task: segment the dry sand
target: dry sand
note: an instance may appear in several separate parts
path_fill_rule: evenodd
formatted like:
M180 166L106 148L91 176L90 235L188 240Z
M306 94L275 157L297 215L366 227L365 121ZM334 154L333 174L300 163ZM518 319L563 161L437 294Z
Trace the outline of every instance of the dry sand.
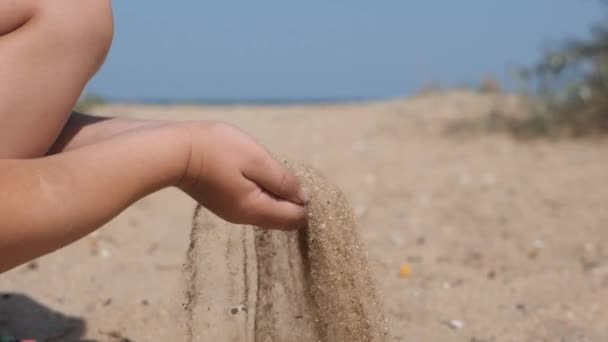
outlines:
M342 192L309 167L298 166L295 170L310 197L307 214L309 223L307 229L288 232L266 230L229 224L198 208L195 214L184 273L185 295L185 341L208 341L213 340L254 342L275 341L330 342L334 341L379 342L388 340L388 333L381 303L369 269L366 251L360 240L351 209Z
M193 119L220 119L238 124L279 154L314 165L342 189L353 206L363 243L368 247L371 269L385 299L390 329L396 341L608 341L608 144L604 141L581 140L521 142L502 134L458 136L446 136L442 130L453 120L485 116L497 103L497 97L460 92L382 103L361 105L273 107L111 106L99 109L98 113L146 118ZM59 336L55 341L93 340L106 341L137 341L174 340L181 328L177 313L170 309L181 305L181 266L188 246L193 202L172 188L139 201L96 234L36 262L0 276L0 291L20 294L0 297L0 332L17 329L38 337ZM399 268L405 264L413 270L409 277L399 278ZM218 293L238 290L219 284Z

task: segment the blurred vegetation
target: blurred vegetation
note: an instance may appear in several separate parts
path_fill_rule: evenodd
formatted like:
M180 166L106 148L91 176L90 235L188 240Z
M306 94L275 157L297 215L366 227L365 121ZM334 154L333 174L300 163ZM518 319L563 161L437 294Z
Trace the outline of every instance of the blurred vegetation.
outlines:
M449 133L464 133L474 131L496 132L505 131L522 138L541 137L561 137L608 136L608 20L593 25L589 38L569 41L550 51L546 52L538 63L515 73L523 89L517 98L517 107L505 105L509 102L508 96L502 94L501 84L492 77L483 78L477 88L478 93L495 95L493 107L484 119L464 119L453 122L445 129ZM601 3L608 10L608 0Z
M481 93L488 94L500 94L503 92L502 87L499 81L495 78L491 76L485 76L481 81L479 85L477 90Z
M602 22L592 26L590 38L574 40L568 42L557 49L545 53L541 61L532 67L520 70L517 76L528 85L533 87L528 103L529 110L526 117L515 122L511 122L509 126L516 135L532 136L545 135L576 137L601 134L605 136L608 132L608 22Z
M93 94L87 94L82 96L78 101L74 107L74 111L81 112L86 112L90 110L94 107L103 105L107 103L106 99L99 95Z

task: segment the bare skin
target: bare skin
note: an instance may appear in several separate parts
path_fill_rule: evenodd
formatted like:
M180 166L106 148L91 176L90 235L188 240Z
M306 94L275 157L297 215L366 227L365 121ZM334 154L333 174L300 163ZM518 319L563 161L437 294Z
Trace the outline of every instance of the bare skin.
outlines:
M303 224L305 199L297 179L252 138L233 126L215 122L195 122L183 123L98 118L70 112L83 88L103 62L111 43L113 32L110 0L0 0L0 190L0 273L73 242L98 228L140 198L166 187L176 186L219 216L234 223L251 224L271 228L294 228Z

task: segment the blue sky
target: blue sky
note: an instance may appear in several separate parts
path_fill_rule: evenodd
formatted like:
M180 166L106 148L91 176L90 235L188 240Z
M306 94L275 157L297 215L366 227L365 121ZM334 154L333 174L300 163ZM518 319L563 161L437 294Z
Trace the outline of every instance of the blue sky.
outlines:
M90 84L87 91L116 99L296 99L319 98L381 98L407 95L433 82L448 86L476 83L483 75L492 74L504 81L509 80L509 68L530 64L538 58L541 50L570 37L585 37L591 23L603 19L606 12L592 0L464 0L460 1L358 0L203 0L182 0L174 2L155 0L114 1L116 28L114 45L105 66Z

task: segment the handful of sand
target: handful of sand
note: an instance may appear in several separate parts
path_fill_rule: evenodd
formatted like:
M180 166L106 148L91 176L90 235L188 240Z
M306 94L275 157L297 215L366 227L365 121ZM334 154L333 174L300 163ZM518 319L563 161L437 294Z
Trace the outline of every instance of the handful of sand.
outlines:
M382 310L364 251L357 233L352 212L342 192L330 184L318 173L308 167L294 167L310 197L308 212L308 228L293 232L270 231L257 228L232 225L199 208L196 210L184 274L185 280L185 328L188 341L243 341L250 342L273 341L374 342L387 340L388 333Z

